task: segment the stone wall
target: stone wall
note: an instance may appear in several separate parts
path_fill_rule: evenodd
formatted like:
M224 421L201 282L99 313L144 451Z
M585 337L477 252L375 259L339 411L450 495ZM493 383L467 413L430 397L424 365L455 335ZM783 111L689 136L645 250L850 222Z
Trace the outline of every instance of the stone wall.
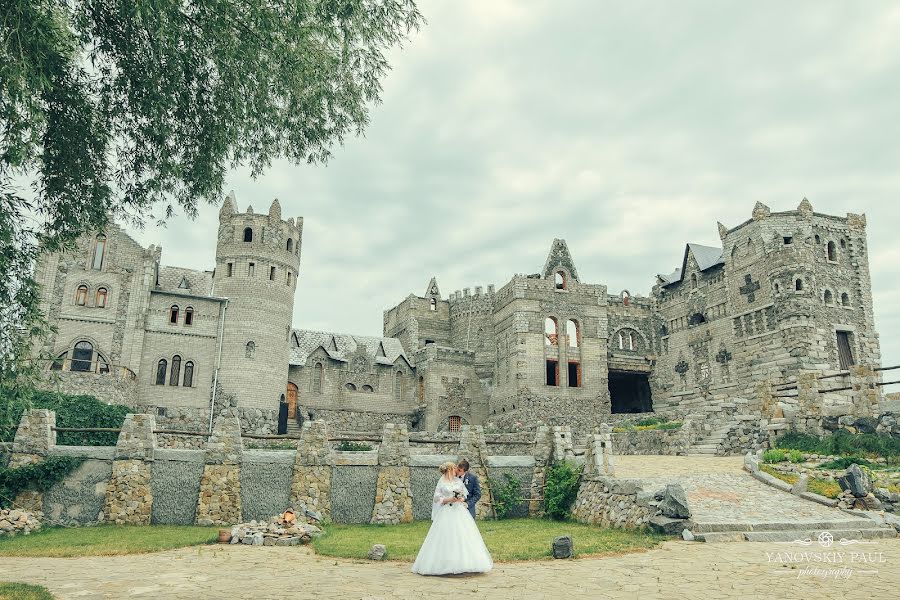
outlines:
M155 458L156 442L154 416L144 414L129 414L123 423L116 446L110 484L107 489L104 512L104 520L118 524L139 525L150 525L153 500L151 485L151 465Z
M622 432L615 432L611 434L614 454L622 455L682 455L686 453L690 445L690 440L680 428L671 430L637 430Z
M290 498L296 509L303 507L307 510L317 512L327 519L331 517L332 476L334 460L328 440L328 429L324 420L304 422L300 442L294 463Z
M205 451L205 464L200 484L196 518L197 525L218 525L241 523L241 465L243 458L240 421L235 417L220 417L216 421Z
M113 366L111 372L103 374L66 371L48 371L40 387L49 391L75 395L91 395L108 404L127 406L131 407L135 406L138 399L136 378L131 371Z
M411 522L413 518L412 498L409 459L409 434L405 425L386 424L383 431L382 442L378 451L378 461L379 469L376 487L376 495L371 520L372 524L394 524Z
M607 527L627 528L631 529L648 525L651 518L658 514L657 506L650 504L655 501L654 495L644 490L639 480L619 479L612 477L595 477L590 479L586 478L582 481L572 512L575 519L580 522Z

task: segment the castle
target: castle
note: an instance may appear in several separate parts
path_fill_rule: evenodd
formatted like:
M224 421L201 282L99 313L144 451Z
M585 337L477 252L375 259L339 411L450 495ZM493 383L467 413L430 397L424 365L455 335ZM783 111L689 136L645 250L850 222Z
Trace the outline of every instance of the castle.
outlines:
M266 214L238 212L233 194L221 206L214 270L198 271L161 265L161 247L143 248L113 223L102 233L84 237L73 252L43 255L37 267L43 309L56 329L41 350L52 358L47 385L67 392L86 393L156 414L158 422L205 429L214 415L230 409L240 416L244 431L274 433L281 402L287 405L291 426L307 418L324 419L338 430L376 430L389 421L405 423L415 430L452 431L466 424L486 425L502 431L565 424L578 431L644 412L675 419L694 413L740 415L770 419L803 418L808 415L873 413L881 392L869 393L867 407L845 390L817 395L816 403L770 390L772 381L797 382L805 372L848 373L854 365L879 366L879 339L874 327L864 215L831 216L815 212L805 198L794 211L774 212L758 202L749 220L730 229L719 223L720 248L687 243L675 272L657 275L649 297L582 281L565 240L555 239L540 273L513 276L505 285L469 288L443 296L434 277L421 295L412 294L384 313L382 338L294 329L292 312L302 245L303 218L283 219L277 199Z

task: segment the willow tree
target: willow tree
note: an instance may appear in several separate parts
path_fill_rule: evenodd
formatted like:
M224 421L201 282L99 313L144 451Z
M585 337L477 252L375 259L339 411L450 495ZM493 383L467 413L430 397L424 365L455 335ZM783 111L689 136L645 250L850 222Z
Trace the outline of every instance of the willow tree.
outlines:
M38 305L39 290L32 276L35 257L43 250L61 250L85 232L104 228L111 215L140 225L157 205L168 218L177 210L194 217L199 203L219 200L227 170L245 164L258 176L277 158L314 163L327 161L333 147L347 136L360 134L368 122L369 107L380 100L381 80L389 68L384 52L406 40L424 22L413 0L0 0L0 315L0 385L28 372L28 339L44 330Z

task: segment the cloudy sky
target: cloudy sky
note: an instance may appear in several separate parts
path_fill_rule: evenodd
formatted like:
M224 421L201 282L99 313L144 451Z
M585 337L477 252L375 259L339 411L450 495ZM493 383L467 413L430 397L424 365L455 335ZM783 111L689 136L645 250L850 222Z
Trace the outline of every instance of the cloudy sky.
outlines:
M669 2L422 0L420 6L429 23L390 59L393 66L365 137L348 141L325 168L277 164L256 181L241 169L228 178L242 212L250 203L259 213L277 196L285 214L305 217L301 270L294 315L294 326L379 336L383 311L411 293L423 294L430 276L436 275L444 297L457 288L506 283L514 272L539 272L554 237L566 238L583 280L647 295L656 274L678 267L685 242L718 245L717 219L731 227L747 219L758 200L777 210L793 210L805 195L819 213L866 212L876 313L885 364L900 364L900 236L896 235L900 214L900 5L890 2ZM213 268L218 209L205 206L196 222L177 217L165 228L134 232L142 244L162 243L164 263L207 270Z

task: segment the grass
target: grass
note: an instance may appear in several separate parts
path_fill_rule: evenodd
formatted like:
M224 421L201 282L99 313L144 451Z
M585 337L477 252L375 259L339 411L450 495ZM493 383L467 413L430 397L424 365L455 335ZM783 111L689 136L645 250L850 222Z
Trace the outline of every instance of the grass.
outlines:
M47 589L41 586L18 583L10 583L0 582L0 600L54 600L54 598Z
M0 538L0 556L35 557L59 557L104 556L147 553L183 547L213 543L217 540L218 529L210 527L180 526L120 526L106 525L93 527L75 528L47 528L31 535Z
M888 464L900 464L900 438L896 438L889 435L873 434L852 434L839 431L830 436L820 438L812 435L795 432L788 433L778 441L778 448L799 450L803 452L839 456L864 456L868 458L884 457Z
M807 485L807 491L829 498L835 499L840 495L842 491L839 485L836 481L821 478L809 477ZM785 473L777 470L767 465L761 465L760 469L765 472L791 485L793 485L799 479L799 475L791 473Z
M534 519L513 519L500 521L479 521L478 526L495 561L532 560L550 558L553 537L569 534L573 539L576 554L580 556L602 554L617 554L651 549L667 538L649 532L601 528L584 524ZM430 527L430 521L419 521L407 524L389 526L371 525L328 525L326 534L312 543L317 554L345 558L365 558L372 544L384 544L387 548L387 560L413 561Z

